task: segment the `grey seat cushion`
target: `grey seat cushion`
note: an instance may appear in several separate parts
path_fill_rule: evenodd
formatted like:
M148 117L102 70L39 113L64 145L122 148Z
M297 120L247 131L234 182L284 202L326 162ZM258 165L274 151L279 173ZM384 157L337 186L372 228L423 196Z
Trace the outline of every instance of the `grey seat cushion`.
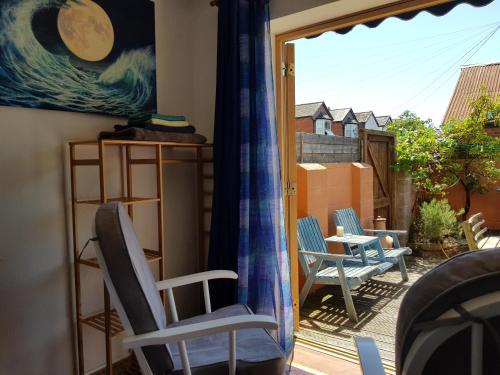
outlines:
M248 329L236 331L237 346L237 375L282 375L285 367L285 358L281 349L265 329ZM193 374L205 375L228 374L227 362L228 358L229 340L228 333L222 333L186 341L189 359ZM215 311L210 314L202 315L171 324L170 327L202 322L233 316L252 314L250 308L244 305L232 305ZM182 374L182 366L177 345L170 345L175 370L174 374Z
M396 361L397 373L400 374L407 354L419 332L414 329L415 323L432 321L451 308L468 300L500 289L500 249L492 249L469 252L451 258L423 276L409 289L402 302L398 317L396 333ZM465 331L452 337L439 348L430 359L424 371L425 374L452 374L456 375L469 374L470 370L470 349L469 332ZM500 366L500 359L498 355L498 349L492 338L485 329L485 337L483 358L484 374L495 374ZM489 320L500 335L500 317Z

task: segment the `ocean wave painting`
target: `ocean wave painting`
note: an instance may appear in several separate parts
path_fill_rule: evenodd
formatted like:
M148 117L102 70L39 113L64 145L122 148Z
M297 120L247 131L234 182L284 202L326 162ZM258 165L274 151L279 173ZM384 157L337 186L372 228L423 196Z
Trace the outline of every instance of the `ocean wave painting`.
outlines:
M1 0L0 5L0 105L96 113L135 117L156 111L156 76L154 22L154 4L149 0Z

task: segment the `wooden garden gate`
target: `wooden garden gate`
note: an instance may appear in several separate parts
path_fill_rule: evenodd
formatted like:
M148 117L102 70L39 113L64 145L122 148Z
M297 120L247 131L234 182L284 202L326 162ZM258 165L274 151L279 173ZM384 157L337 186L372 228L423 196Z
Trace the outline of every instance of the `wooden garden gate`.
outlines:
M373 188L374 210L374 219L378 216L387 218L387 227L391 229L393 217L394 187L394 173L392 166L394 159L394 151L395 141L394 136L386 132L381 131L364 129L359 131L359 136L361 144L361 161L365 163L370 164L373 168Z

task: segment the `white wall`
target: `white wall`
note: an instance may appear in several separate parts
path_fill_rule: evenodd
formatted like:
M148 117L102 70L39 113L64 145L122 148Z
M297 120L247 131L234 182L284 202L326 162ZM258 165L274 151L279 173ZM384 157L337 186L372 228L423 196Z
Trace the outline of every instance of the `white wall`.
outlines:
M367 120L365 124L365 128L367 129L378 130L382 130L380 129L375 118L372 114Z

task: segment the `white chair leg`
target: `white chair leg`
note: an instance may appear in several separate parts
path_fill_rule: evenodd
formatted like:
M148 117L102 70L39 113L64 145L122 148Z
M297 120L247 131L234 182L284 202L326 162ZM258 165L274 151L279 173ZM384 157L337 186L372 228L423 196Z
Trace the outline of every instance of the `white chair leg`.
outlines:
M181 360L183 368L184 375L191 375L190 366L188 357L187 350L185 343L185 341L180 341L178 345L179 347L179 351L181 356Z

